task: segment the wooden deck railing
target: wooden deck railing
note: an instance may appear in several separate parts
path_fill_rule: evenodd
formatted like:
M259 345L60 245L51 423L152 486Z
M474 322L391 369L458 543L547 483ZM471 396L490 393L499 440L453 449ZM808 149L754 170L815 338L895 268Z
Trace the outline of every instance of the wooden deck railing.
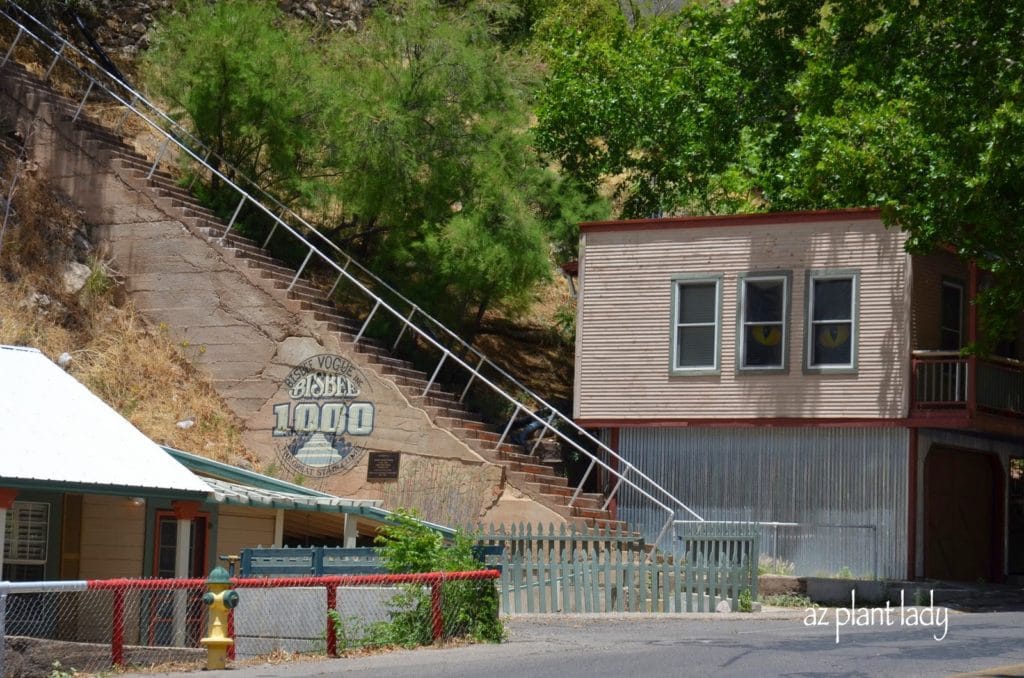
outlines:
M1024 362L1016 360L995 357L987 359L972 360L956 351L914 351L912 355L911 410L962 409L977 409L1001 414L1024 415ZM976 403L970 403L972 380L974 384Z

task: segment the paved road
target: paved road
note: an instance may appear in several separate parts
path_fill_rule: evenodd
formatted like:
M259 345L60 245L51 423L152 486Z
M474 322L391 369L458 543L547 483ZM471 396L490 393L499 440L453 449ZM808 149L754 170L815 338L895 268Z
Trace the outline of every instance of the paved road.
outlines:
M553 617L549 616L513 617L509 623L509 640L502 644L397 652L366 657L239 667L229 671L188 674L208 678L276 678L288 676L326 676L377 675L395 678L451 677L592 678L604 676L623 678L660 676L941 676L1004 667L992 675L1024 675L1024 612L949 613L947 634L938 642L932 636L942 634L942 627L907 626L894 613L891 626L842 627L839 643L835 642L835 626L805 626L803 612L793 611L779 614L701 616Z

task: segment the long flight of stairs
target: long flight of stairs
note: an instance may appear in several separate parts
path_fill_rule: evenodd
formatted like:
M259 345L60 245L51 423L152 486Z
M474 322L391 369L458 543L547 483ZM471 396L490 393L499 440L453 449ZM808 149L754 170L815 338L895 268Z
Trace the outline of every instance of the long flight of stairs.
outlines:
M360 325L342 314L321 288L300 277L289 290L296 271L273 257L252 240L231 231L225 236L226 225L210 210L198 204L189 191L179 185L175 177L159 169L150 175L152 161L139 153L124 138L81 114L71 123L79 103L63 97L12 59L0 72L4 90L14 98L37 97L50 104L63 123L71 126L75 144L115 172L126 184L148 196L167 216L182 223L192 234L218 250L250 279L295 313L301 314L363 355L381 375L391 380L413 405L424 410L437 426L445 428L489 461L502 465L507 483L572 522L593 527L621 529L625 526L602 507L606 499L600 494L582 492L571 507L567 505L574 491L557 471L559 464L523 454L520 447L509 443L497 444L501 435L475 413L465 408L458 398L435 383L424 397L428 376L409 361L396 358L381 343L366 337L352 344Z

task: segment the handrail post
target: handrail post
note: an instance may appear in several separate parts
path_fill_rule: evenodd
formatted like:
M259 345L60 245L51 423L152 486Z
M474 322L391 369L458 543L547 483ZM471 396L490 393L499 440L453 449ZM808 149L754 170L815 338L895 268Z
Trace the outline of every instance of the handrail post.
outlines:
M138 98L133 94L130 102L125 108L125 110L115 126L114 133L119 135L122 126L127 120L133 111L133 108Z
M209 169L208 159L212 153L212 149L208 149L205 155L203 156L201 164ZM188 186L188 190L191 191L195 184L198 179L198 171L192 177ZM133 96L133 102L134 100L134 94Z
M308 262L314 253L314 249L311 247L308 253L300 266L293 277L287 289L290 292L301 275Z
M426 396L430 389L433 385L435 380L439 373L445 361L448 356L448 352L444 352L439 362L425 388L422 395Z
M151 179L155 172L167 149L170 142L170 137L166 137L159 149L153 164L150 169L146 177L147 180Z
M79 104L72 118L72 122L76 122L90 94L93 86L95 85L95 80L90 78L89 85L86 90L85 94Z
M340 283L343 277L345 277L347 269L352 260L349 258L346 262L341 268L338 276L334 283L327 294L327 299L330 300L336 290L337 287Z
M227 235L232 228L243 206L248 198L244 193L241 199L223 233L219 240L222 245Z
M43 82L47 82L54 68L63 55L63 51L66 44L66 42L62 42L59 48L50 64L47 69L43 77Z
M621 484L625 478L624 475L619 475L618 479L615 485L612 490L609 494L603 506L602 505L602 510L607 510L612 500L615 496Z
M7 63L17 44L24 31L23 27L19 23L17 34L8 50L5 55L2 63L0 63L0 67L5 66Z
M361 328L356 336L353 340L353 345L357 344L360 340L368 327L374 315L381 305L381 300L377 299L376 303L366 318Z
M475 370L472 371L470 377L459 398L460 403L464 402L464 400L474 380L485 362L485 358L482 356Z
M531 449L530 454L531 456L535 454L538 446L542 440L547 434L549 430L553 430L551 424L555 417L555 413L553 411L547 419L544 427L540 434L537 437Z
M267 247L271 239L275 233L279 223L279 219L275 219L274 223L268 235L263 243L261 248L265 250Z
M396 350L406 330L411 323L413 318L418 308L414 305L405 319L405 322L403 323L398 335L391 348L392 353Z
M504 442L515 420L523 408L521 404L517 403L514 411L503 431L501 436L495 446L495 450L499 450L501 446Z
M582 488L594 467L596 463L596 458L591 460L586 471L583 475L570 500L567 504L568 507L572 507L574 503L582 492Z

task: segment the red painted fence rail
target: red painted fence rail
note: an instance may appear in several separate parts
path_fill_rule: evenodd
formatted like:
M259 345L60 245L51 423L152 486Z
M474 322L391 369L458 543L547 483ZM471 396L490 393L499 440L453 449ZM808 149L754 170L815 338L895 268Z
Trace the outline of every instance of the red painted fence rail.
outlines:
M322 587L326 588L328 615L326 621L326 648L328 656L337 657L337 638L330 612L337 610L338 587L375 586L417 584L431 587L432 637L436 643L443 635L442 588L445 582L496 579L501 575L497 570L477 570L477 571L403 574L346 575L311 577L248 578L231 578L232 586L237 589L260 588ZM121 579L89 580L85 582L87 590L105 590L113 592L111 648L111 661L116 666L124 666L125 593L130 590L206 589L206 579ZM229 632L233 636L233 619L229 616ZM243 593L240 605L245 604Z

